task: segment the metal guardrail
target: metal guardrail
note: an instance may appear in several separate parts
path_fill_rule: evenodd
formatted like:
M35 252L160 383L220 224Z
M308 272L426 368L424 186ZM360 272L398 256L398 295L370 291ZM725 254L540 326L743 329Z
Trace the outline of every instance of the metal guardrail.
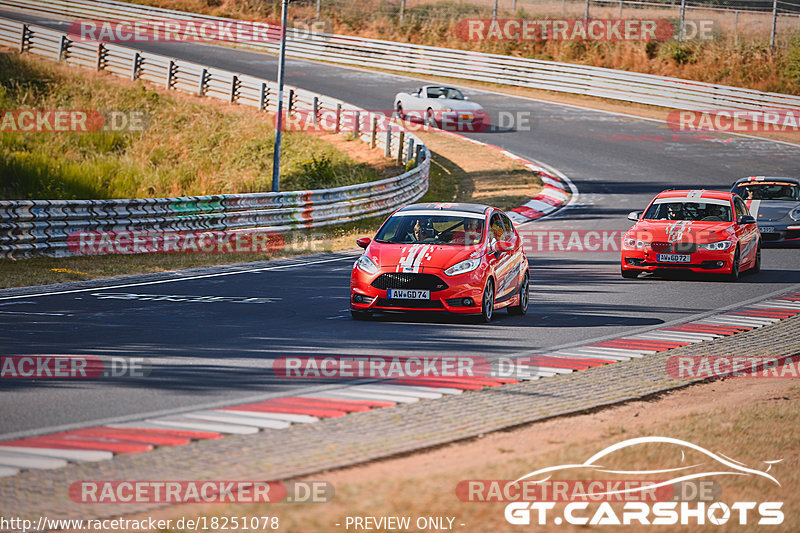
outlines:
M800 110L800 96L766 92L681 79L595 67L403 43L324 33L313 33L287 28L287 54L304 59L314 59L343 64L376 67L389 70L525 87L606 98L684 110L714 110L764 111L775 109ZM201 15L106 0L0 0L0 5L70 20L132 20L143 19L211 21L235 21ZM248 42L246 46L273 52L278 50L278 42ZM767 115L759 117L765 121L777 120Z
M287 114L301 113L315 121L330 116L334 131L359 137L374 147L382 147L387 156L396 158L399 163L415 160L415 168L399 176L374 182L323 190L214 195L176 198L102 200L58 200L0 201L0 257L23 257L37 255L65 256L73 253L68 244L69 236L82 232L141 232L234 231L249 228L267 228L272 231L324 226L387 213L424 195L428 187L430 153L420 139L383 115L369 112L342 101L293 87L285 87L284 109ZM73 41L65 33L0 18L0 43L70 64L109 72L132 79L142 79L170 88L251 106L263 111L277 111L277 85L272 82L112 44L90 41ZM340 119L344 116L351 117L347 123Z

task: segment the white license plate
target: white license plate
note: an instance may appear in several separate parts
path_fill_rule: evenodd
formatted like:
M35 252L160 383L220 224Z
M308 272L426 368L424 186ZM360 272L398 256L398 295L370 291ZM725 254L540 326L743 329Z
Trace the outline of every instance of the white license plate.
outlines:
M679 254L658 254L657 259L660 262L685 263L689 263L691 259L691 255Z
M398 289L388 289L388 299L409 299L426 300L430 299L430 290Z
M758 228L760 232L761 233L778 233L778 231L773 227L760 227Z

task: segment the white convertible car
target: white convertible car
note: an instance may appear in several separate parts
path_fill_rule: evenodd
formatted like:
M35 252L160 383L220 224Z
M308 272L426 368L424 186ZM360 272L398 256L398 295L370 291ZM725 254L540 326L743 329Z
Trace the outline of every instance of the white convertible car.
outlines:
M479 104L472 102L457 89L451 87L428 85L409 93L403 92L398 93L395 98L395 110L400 118L408 118L412 120L423 121L428 125L441 125L442 129L474 131L486 129L488 116Z

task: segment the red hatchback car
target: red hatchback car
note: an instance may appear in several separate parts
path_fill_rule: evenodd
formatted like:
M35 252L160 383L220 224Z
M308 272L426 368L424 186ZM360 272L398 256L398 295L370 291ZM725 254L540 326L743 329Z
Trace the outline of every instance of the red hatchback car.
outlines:
M462 203L430 203L409 205L393 213L383 224L374 239L362 238L356 242L365 250L352 269L350 302L352 317L366 320L374 311L444 311L461 314L476 314L489 323L495 310L506 307L511 314L523 314L527 312L529 283L528 263L521 239L510 220L502 211L488 206Z
M633 212L627 217L637 223L624 235L621 254L621 275L626 278L635 278L640 273L661 270L680 270L696 272L724 274L729 280L738 280L739 273L744 270L759 271L761 264L761 241L755 220L740 197L729 192L698 190L670 190L659 193L651 202L644 213Z

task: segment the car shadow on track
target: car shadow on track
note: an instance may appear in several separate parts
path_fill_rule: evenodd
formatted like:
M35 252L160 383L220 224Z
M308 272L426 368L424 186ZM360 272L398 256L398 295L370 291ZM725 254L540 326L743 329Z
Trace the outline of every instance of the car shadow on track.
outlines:
M626 282L647 281L675 281L708 283L706 282L727 283L800 283L800 271L779 269L762 269L759 273L755 273L749 270L741 272L737 281L730 281L724 275L666 270L653 273L648 273L642 274L637 278L626 280Z

